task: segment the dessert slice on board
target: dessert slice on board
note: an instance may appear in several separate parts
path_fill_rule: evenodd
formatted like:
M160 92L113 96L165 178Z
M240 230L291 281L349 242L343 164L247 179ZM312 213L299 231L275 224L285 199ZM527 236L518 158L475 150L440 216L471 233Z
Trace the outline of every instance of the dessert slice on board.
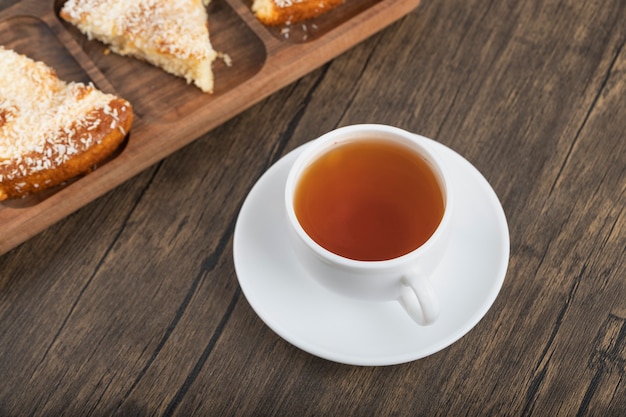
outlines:
M133 117L132 107L127 101L114 95L103 93L91 85L60 80L53 69L44 64L0 46L0 147L0 200L23 196L52 187L79 175L89 172L97 165L108 158L120 145L131 128Z
M212 47L209 37L208 17L205 5L201 0L140 0L136 1L120 0L67 0L60 12L61 17L75 26L90 39L96 39L108 45L110 50L121 55L129 55L146 61L172 74L186 79L188 83L192 82L204 92L213 93L214 82L212 63L219 54Z
M344 0L254 0L252 6L252 10L257 18L265 25L272 26L288 25L319 16L335 8L344 2Z

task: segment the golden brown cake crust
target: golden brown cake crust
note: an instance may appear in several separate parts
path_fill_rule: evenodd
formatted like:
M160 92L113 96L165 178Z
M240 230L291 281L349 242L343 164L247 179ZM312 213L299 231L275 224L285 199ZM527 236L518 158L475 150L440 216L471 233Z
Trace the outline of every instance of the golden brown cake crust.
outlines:
M55 186L91 170L111 155L119 146L131 128L133 117L132 107L128 101L111 94L107 94L97 89L93 85L60 80L52 67L0 46L0 60L4 65L0 67L0 200L24 196Z
M281 0L254 0L252 9L258 19L264 24L268 26L277 26L293 24L305 20L317 17L335 8L344 2L344 0L305 0L301 1Z
M52 144L46 142L41 150L28 152L16 158L6 159L0 158L0 200L25 196L55 186L75 177L89 172L118 149L132 125L133 117L132 107L127 101L115 97L103 108L94 109L63 132L53 133L57 140ZM0 114L0 123L4 120ZM91 123L85 123L86 119Z
M67 0L60 11L61 18L75 26L90 39L96 39L109 46L110 51L122 55L129 55L150 63L170 73L183 78L189 83L193 83L204 92L212 94L214 87L212 63L219 55L213 48L210 41L208 16L205 4L200 0L133 0Z

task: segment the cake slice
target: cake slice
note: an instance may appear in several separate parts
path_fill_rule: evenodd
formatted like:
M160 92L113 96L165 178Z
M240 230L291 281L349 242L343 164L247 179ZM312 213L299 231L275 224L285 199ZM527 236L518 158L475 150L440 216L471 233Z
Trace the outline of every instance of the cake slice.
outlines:
M212 63L218 54L212 47L209 37L208 18L205 4L200 0L68 0L63 6L60 12L61 17L75 26L90 39L96 39L108 45L110 50L121 55L129 55L146 61L172 74L186 79L188 83L192 82L204 92L213 93L214 82Z
M90 171L98 164L109 157L119 146L131 128L133 117L132 107L127 101L116 96L99 91L94 86L60 80L53 69L41 62L36 62L25 56L0 46L0 144L0 200L23 196L57 185L72 178Z
M344 0L254 0L252 6L252 10L256 17L264 24L268 26L273 26L288 25L319 16L333 9L342 4Z

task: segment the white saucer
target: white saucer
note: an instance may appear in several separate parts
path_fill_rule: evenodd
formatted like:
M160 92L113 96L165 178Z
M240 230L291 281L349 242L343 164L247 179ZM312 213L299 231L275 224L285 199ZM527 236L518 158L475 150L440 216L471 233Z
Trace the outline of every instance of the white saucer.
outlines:
M234 265L243 293L259 317L277 334L292 344L316 356L340 363L356 365L392 365L419 359L443 349L459 339L475 326L492 305L503 283L509 259L509 235L505 216L499 200L485 178L465 159L445 146L417 135L433 148L449 166L458 204L454 219L456 231L446 257L432 279L435 290L440 297L441 313L436 323L423 328L410 319L398 302L377 302L353 300L330 292L308 276L296 261L288 242L286 214L283 204L283 192L288 171L303 147L296 149L274 164L256 183L241 208L234 234Z

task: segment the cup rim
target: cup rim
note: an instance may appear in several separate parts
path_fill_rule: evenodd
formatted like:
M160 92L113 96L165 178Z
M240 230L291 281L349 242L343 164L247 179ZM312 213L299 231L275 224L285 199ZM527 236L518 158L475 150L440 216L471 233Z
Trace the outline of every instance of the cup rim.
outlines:
M425 252L438 241L448 228L452 218L453 197L449 176L443 168L442 160L430 146L418 140L419 136L403 129L392 126L380 124L356 124L337 128L307 143L302 153L297 157L288 174L284 191L284 200L287 213L288 221L300 240L320 258L335 264L351 268L383 269L403 265ZM415 249L405 254L392 259L380 260L357 260L339 255L325 248L316 242L303 228L297 218L293 204L294 192L299 178L304 169L312 159L328 150L334 143L331 138L339 137L338 141L344 142L351 139L362 139L364 133L382 134L384 138L397 138L404 144L416 145L422 155L426 157L428 162L436 174L443 192L444 202L444 211L441 221L427 241Z

